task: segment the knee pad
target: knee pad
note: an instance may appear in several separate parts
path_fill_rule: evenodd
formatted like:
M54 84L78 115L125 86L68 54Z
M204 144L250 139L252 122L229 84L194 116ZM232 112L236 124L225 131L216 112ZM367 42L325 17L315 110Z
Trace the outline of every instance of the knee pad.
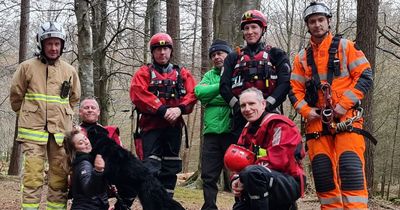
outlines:
M335 185L333 179L333 174L332 163L329 157L325 154L317 154L312 161L312 170L315 184L317 193L318 192L327 192L335 189Z
M364 188L364 179L362 163L358 155L355 153L351 151L346 151L341 154L339 158L339 174L341 181L341 189L344 190L363 190Z

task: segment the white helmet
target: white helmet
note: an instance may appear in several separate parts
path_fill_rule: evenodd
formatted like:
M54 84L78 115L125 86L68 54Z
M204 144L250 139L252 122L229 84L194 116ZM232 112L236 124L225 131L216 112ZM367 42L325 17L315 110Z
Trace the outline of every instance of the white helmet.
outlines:
M61 54L63 50L66 37L66 36L65 32L61 23L49 21L50 22L45 22L39 27L37 35L37 45L40 52L42 51L42 41L48 38L57 38L61 39L62 43L61 50Z
M303 18L306 23L309 17L310 16L314 14L320 14L324 15L329 18L333 17L332 16L331 10L329 8L325 3L321 2L317 2L313 1L315 2L311 2L306 8L303 13Z

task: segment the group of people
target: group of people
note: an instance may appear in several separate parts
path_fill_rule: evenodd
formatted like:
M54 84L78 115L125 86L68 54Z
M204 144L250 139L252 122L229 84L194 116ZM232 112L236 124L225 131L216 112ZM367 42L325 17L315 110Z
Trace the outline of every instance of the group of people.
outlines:
M243 14L240 26L246 46L234 52L225 40L215 39L209 49L209 57L213 65L198 84L188 69L170 62L174 45L170 35L163 33L158 33L151 37L149 45L153 61L137 70L131 80L130 97L140 115L139 127L141 139L135 150L142 155L141 160L151 176L158 179L168 194L172 199L177 179L176 174L182 170L182 163L179 155L184 124L183 115L191 113L198 99L205 108L202 151L201 157L204 202L202 210L218 209L216 202L218 190L217 183L224 166L231 171L231 187L235 197L234 209L296 209L296 200L303 195L306 182L301 161L305 153L301 134L294 123L282 114L279 108L288 96L295 109L306 121L306 141L316 190L322 209L368 209L368 195L365 176L364 137L358 133L343 129L340 123L351 121L352 127L361 129L363 120L359 113L359 103L372 85L372 72L369 62L353 42L330 33L331 10L323 2L311 2L304 11L303 18L311 36L309 45L296 55L292 69L288 56L283 50L266 44L263 40L268 24L265 15L257 10L249 10ZM72 169L72 183L73 209L109 209L107 198L109 184L103 174L106 164L101 155L90 155L92 147L85 130L98 127L106 128L109 138L121 145L117 127L99 125L97 121L101 111L95 98L85 98L80 104L79 113L82 123L79 128L72 128L73 109L80 99L80 84L78 76L73 67L60 59L65 44L65 33L60 23L48 22L40 26L37 38L40 53L37 57L21 63L13 77L10 95L11 106L18 116L18 140L23 146L22 209L39 209L46 156L48 161L48 180L47 209L66 209L69 167L64 167L67 159ZM134 198L130 197L118 202L114 209L122 209L132 204Z

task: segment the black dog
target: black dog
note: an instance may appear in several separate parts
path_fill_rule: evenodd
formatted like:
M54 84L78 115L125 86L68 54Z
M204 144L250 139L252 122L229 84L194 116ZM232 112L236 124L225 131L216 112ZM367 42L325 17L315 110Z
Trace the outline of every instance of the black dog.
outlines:
M184 210L181 204L169 197L166 191L162 186L158 179L151 175L146 167L132 154L127 150L116 144L112 139L108 138L106 129L96 125L86 128L88 138L91 142L93 148L91 153L94 158L96 154L101 154L105 162L105 176L110 183L115 185L120 196L126 198L134 198L137 194L144 210Z

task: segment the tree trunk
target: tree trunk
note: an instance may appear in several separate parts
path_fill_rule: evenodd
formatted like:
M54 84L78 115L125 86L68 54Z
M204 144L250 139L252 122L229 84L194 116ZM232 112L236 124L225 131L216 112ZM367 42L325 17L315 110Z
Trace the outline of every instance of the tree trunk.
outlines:
M201 70L201 76L207 71L209 67L208 48L211 44L212 28L212 22L210 21L212 17L212 2L207 0L201 0ZM199 150L198 169L186 183L191 183L195 182L195 186L200 186L201 180L200 174L201 170L201 164L202 152L201 150L203 142L203 135L200 136ZM200 121L201 128L203 125L203 108L201 108L201 113Z
M373 72L373 78L374 76L376 49L378 16L379 0L357 0L357 30L356 43L359 48L364 52L371 65ZM374 170L374 148L372 142L366 139L366 150L365 154L366 162L365 171L367 180L367 184L369 195L373 195L374 184L373 180ZM372 133L374 131L373 118L373 92L374 88L373 85L366 95L362 103L366 114L365 117L365 129Z
M214 1L213 17L214 33L214 39L218 38L225 40L233 46L238 46L243 44L243 39L242 34L240 28L240 23L242 14L246 11L252 9L259 9L261 1L259 0L251 0L247 1L237 0L221 0L219 1Z
M166 4L167 4L167 33L172 37L174 45L173 50L173 54L171 60L172 63L179 64L181 63L181 52L180 31L180 19L179 4L179 0L168 0ZM197 26L196 22L197 18L195 18L195 25L194 27L196 31ZM196 3L196 14L197 12L197 5Z
M20 21L20 33L19 56L19 63L25 61L27 56L27 52L29 29L30 6L30 0L22 0L20 8L21 8ZM9 168L8 171L8 175L19 175L21 171L21 148L20 144L16 141L18 132L18 115L17 117L15 125L14 139L12 151Z
M199 6L199 0L195 0L195 12L194 29L192 46L193 52L192 50L191 64L192 62L191 69L190 69L194 75L195 69L195 58L197 37L196 35L197 33L198 23L197 19ZM195 107L194 113L192 113L188 116L187 120L187 124L189 125L188 129L190 133L189 139L190 145L192 145L195 128L195 127L197 120L197 115L198 109ZM183 172L186 173L189 171L190 154L193 147L192 146L187 149L183 147L181 148L184 148L183 157ZM177 42L179 42L179 49L180 47L180 42L178 39ZM192 124L189 123L192 121ZM167 22L167 26L168 28L168 24ZM167 31L169 30L167 27ZM174 50L175 52L175 47Z
M337 7L336 14L337 14L336 21L336 25L335 32L337 35L340 31L340 14L341 14L340 12L341 0L337 0Z
M399 94L399 99L397 104L396 121L394 133L392 148L390 160L389 177L388 185L387 190L386 200L389 200L390 196L390 187L392 183L394 166L395 153L396 149L397 135L399 121L400 109L400 92Z
M161 19L160 8L160 0L148 0L147 5L147 11L149 11L149 14L148 12L150 23L149 21L150 27L150 34L151 36L159 32L160 32Z
M81 83L81 87L82 93L81 98L85 98L85 97L94 95L93 72L93 58L92 60L93 47L92 32L90 24L89 3L86 1L79 0L75 0L75 13L77 21L78 33L78 48L79 76Z
M105 63L106 55L105 42L105 38L107 23L107 0L94 0L92 3L92 23L91 21L93 40L93 62L94 66L93 75L95 83L94 84L94 91L95 95L98 99L101 113L99 123L106 125L108 124L109 113L108 109L109 95L107 91L108 78Z

